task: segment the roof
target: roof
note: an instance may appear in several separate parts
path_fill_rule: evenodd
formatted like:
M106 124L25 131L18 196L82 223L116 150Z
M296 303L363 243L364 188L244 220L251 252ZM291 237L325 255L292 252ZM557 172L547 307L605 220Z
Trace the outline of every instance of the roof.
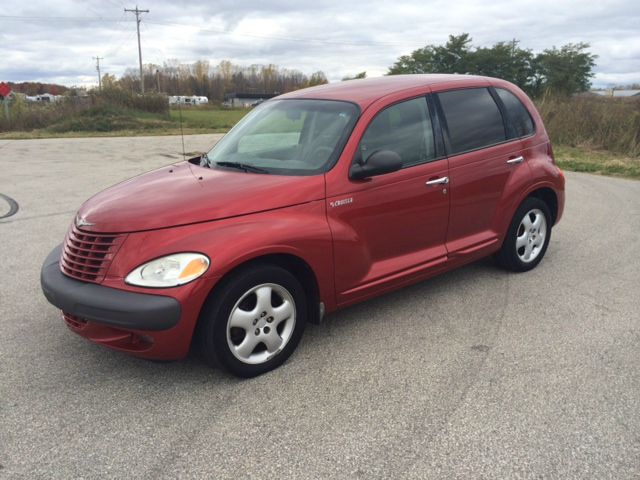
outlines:
M475 80L488 80L490 77L485 77L469 75L445 74L412 74L410 75L396 75L346 81L322 85L291 92L278 97L288 99L295 98L340 100L354 102L364 109L377 100L389 94L403 90L451 82Z

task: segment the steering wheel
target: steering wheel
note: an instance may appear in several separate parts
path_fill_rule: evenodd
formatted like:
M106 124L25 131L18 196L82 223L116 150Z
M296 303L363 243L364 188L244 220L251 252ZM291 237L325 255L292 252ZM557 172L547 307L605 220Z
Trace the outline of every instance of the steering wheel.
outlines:
M311 150L310 153L305 156L304 161L316 166L320 166L321 164L326 162L333 152L334 149L325 145L318 145ZM322 162L321 162L317 159L322 159Z

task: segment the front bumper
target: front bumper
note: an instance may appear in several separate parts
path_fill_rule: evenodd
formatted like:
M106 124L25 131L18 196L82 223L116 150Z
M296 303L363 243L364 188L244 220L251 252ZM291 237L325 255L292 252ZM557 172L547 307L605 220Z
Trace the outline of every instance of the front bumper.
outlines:
M44 294L48 301L68 314L98 324L119 329L151 331L167 330L177 325L181 317L181 305L175 298L159 295L129 292L91 283L82 282L65 276L60 270L59 261L62 247L58 246L46 258L41 271L41 286Z

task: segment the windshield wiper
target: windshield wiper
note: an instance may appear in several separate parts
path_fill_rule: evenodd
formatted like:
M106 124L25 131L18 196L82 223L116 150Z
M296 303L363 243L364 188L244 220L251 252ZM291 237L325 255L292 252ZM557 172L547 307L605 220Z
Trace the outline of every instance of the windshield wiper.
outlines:
M252 173L261 173L266 174L271 173L266 169L238 162L223 161L221 162L216 162L215 165L223 167L233 168Z

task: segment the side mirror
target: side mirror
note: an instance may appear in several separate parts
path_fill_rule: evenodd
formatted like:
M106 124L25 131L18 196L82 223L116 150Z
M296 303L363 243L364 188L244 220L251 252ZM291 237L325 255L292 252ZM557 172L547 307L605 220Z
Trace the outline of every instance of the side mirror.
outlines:
M400 156L395 152L388 150L381 150L375 152L369 156L366 163L362 164L358 163L354 163L351 167L349 174L349 179L361 179L393 172L402 168L402 161Z

